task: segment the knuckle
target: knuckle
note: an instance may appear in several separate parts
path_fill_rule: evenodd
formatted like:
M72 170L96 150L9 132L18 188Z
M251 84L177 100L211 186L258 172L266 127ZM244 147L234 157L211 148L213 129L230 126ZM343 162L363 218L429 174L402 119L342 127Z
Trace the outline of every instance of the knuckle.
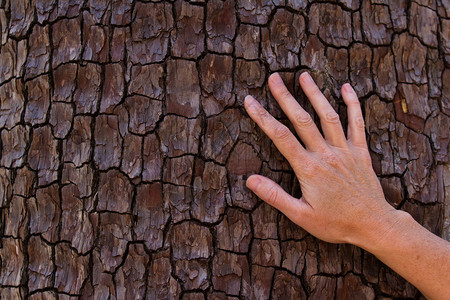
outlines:
M350 97L352 98L348 99L346 105L349 106L360 106L360 103L357 97Z
M279 124L274 129L274 136L279 139L285 139L290 135L290 131L285 125Z
M316 174L319 168L319 166L316 162L312 161L309 162L305 164L301 167L302 171L307 174Z
M338 157L335 153L331 151L328 151L323 154L323 158L324 162L325 162L329 165L333 166L337 166L341 163Z
M363 117L359 116L355 118L355 123L358 128L363 129L365 128L365 123Z
M336 112L332 111L331 111L325 114L325 120L330 123L339 123L340 119L338 114Z
M309 160L304 163L298 168L299 170L300 177L303 176L308 176L308 177L315 174L320 174L324 172L324 166L318 161L314 159L310 159L312 160Z
M309 113L300 113L296 116L295 121L296 125L302 128L307 128L312 127L314 123Z
M311 92L312 96L315 97L321 97L322 95L322 93L318 87L317 86L313 88Z
M277 204L278 198L278 191L275 186L271 186L267 191L266 196L266 202L271 205L274 206Z
M361 156L360 158L363 163L367 165L372 166L372 161L369 151L365 150L367 151L362 151Z
M256 112L259 118L262 119L266 119L270 116L267 114L269 114L264 108L260 107L258 107Z
M289 91L286 87L282 87L281 89L280 87L280 91L279 93L282 98L286 98L291 97L291 93Z

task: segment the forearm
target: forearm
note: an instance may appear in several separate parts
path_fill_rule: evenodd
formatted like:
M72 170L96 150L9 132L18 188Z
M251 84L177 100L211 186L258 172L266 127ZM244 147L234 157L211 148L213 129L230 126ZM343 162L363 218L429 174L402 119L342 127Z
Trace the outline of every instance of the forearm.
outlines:
M360 247L370 252L415 286L429 299L447 299L450 295L450 243L434 235L415 221L408 213L397 211L386 223L382 225L382 236L377 236L375 229L358 243Z

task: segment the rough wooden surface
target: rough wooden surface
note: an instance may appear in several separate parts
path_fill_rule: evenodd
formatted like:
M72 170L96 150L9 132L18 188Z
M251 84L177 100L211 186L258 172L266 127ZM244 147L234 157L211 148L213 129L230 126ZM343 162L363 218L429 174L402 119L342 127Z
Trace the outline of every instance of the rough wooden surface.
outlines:
M411 213L424 227L450 240L449 102L450 98L450 3L446 0L297 0L181 0L165 1L109 0L0 0L0 299L271 299L423 299L419 292L370 254L350 245L331 245L315 239L271 207L260 201L245 188L246 177L256 172L272 178L297 197L301 192L292 170L266 136L250 121L243 108L243 97L250 92L274 115L285 123L286 118L266 88L269 74L278 70L300 102L318 120L297 82L299 74L308 69L345 123L347 118L339 87L346 82L352 83L361 99L373 164L390 204Z

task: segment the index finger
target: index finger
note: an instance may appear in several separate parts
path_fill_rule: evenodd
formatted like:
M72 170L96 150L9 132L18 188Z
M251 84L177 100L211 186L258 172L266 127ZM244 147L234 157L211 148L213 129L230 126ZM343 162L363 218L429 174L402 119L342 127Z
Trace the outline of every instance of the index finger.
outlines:
M306 155L306 151L297 139L287 127L278 121L269 113L251 96L246 96L244 104L249 115L267 135L273 142L277 148L288 161L295 171L299 163L300 156Z

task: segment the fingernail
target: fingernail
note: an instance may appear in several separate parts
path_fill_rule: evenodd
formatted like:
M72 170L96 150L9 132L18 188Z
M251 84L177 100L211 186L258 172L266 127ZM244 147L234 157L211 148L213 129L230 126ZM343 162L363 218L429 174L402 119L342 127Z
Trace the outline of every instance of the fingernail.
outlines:
M245 108L249 115L254 115L257 113L258 109L257 101L251 96L249 94L247 97L246 95L244 102L245 100Z
M257 177L252 175L252 176L249 177L246 182L246 186L250 189L254 191L256 191L258 187L261 183L261 180Z
M305 83L313 83L313 79L312 78L308 72L305 72L301 74L302 79L304 82Z
M352 90L352 88L350 84L349 83L345 83L343 86L345 91L347 92L351 92Z
M254 99L251 95L247 95L244 100L244 102L248 104L249 106L253 105L255 100Z
M274 73L270 76L272 81L275 83L282 83L282 79L280 75L278 75L280 74L276 72Z

